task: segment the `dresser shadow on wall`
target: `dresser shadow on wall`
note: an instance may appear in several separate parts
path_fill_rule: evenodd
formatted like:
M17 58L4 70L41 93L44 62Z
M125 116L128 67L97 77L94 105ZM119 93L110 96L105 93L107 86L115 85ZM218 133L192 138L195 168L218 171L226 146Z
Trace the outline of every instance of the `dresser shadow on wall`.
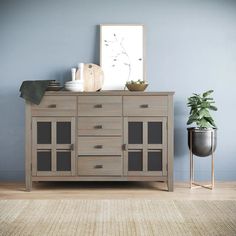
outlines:
M22 181L24 174L24 137L24 120L25 116L24 109L24 100L19 97L19 87L11 89L5 89L5 91L0 91L0 107L1 111L0 120L0 151L1 149L0 158L0 180L6 180Z

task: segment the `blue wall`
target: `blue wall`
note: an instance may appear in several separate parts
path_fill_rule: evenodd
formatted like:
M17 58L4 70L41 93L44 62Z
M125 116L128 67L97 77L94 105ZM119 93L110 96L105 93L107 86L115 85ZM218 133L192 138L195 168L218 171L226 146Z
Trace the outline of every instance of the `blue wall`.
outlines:
M235 119L236 100L234 96L236 92L236 1L222 0L177 0L169 1L151 0L147 1L135 0L121 0L117 1L105 0L96 1L88 0L43 0L39 1L27 0L0 0L0 129L0 180L17 180L22 181L24 177L24 102L19 96L18 88L23 80L56 79L63 81L70 78L70 68L77 65L77 62L88 62L99 63L99 33L97 25L104 23L141 23L145 25L147 30L147 73L150 91L175 91L175 180L187 180L189 175L189 167L188 150L186 144L186 123L188 112L186 105L186 99L193 92L201 92L211 88L215 90L215 97L219 110L215 115L219 130L215 164L216 180L236 180L236 149L235 136L236 132ZM197 175L203 178L209 177L210 162L206 159L202 159L196 163Z

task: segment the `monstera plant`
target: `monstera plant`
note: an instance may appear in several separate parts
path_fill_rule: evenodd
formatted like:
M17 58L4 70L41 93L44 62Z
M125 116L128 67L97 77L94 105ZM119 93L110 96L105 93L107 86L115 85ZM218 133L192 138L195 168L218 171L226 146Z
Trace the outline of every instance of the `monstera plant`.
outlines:
M201 94L194 93L193 96L189 97L188 100L187 105L190 109L189 117L187 123L189 125L195 123L197 127L192 127L188 128L188 142L189 148L191 147L193 154L203 157L210 155L216 148L216 137L217 139L216 132L217 128L214 120L211 114L211 111L217 111L217 107L215 105L215 101L211 96L214 91L212 89Z

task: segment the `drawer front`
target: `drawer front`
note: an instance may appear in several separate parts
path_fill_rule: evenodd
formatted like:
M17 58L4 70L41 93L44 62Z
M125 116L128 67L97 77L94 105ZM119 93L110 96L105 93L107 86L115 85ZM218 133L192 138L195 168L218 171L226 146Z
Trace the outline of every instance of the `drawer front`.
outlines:
M122 97L120 96L79 96L78 99L78 116L122 116Z
M88 156L84 157L79 157L78 162L78 175L83 176L94 176L92 175L100 176L104 176L108 175L113 176L121 176L122 174L122 160L121 156L108 156L104 157L94 156Z
M122 132L122 118L120 117L79 117L78 120L78 134L79 136L84 135L106 135L117 136L121 136Z
M76 107L77 101L76 96L44 96L40 104L38 105L32 105L32 116L75 116L76 114Z
M168 114L168 97L166 96L124 96L124 106L123 104L124 110L124 116L167 116Z
M122 151L121 137L80 137L79 135L78 140L78 155L121 155Z

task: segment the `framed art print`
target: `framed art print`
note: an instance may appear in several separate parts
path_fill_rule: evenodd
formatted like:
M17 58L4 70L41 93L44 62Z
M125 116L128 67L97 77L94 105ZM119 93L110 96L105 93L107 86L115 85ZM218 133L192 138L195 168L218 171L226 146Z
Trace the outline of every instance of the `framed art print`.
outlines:
M144 55L144 25L124 24L120 25L116 24L105 24L100 26L100 64L103 70L104 74L104 79L103 90L123 90L127 81L145 80L145 76L144 63L145 60Z

